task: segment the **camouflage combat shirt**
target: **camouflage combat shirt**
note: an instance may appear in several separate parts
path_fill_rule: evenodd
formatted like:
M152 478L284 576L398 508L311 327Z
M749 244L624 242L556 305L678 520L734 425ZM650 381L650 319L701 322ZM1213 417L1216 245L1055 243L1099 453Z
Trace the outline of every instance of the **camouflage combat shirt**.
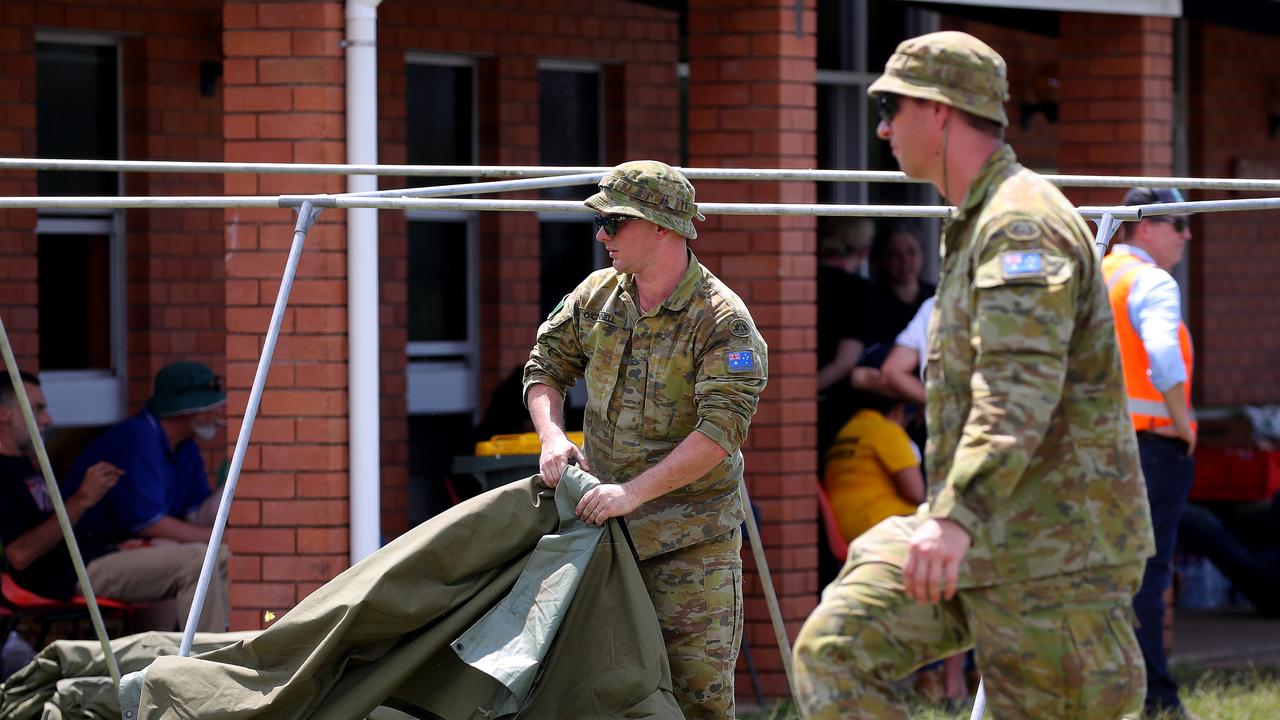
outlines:
M1133 428L1128 415L1122 370L1108 298L1089 230L1069 201L1047 181L1018 164L1012 150L1006 145L989 157L954 217L943 227L941 274L927 351L927 473L933 481L922 515L953 520L964 527L974 541L961 570L961 586L979 587L1140 561L1154 551L1149 510Z
M701 478L641 506L625 518L641 560L719 536L738 527L744 518L738 485L744 465L740 450L767 379L767 348L743 302L689 253L689 268L666 300L643 315L638 310L634 277L607 267L591 274L554 309L542 326L524 371L524 391L537 382L564 392L585 377L588 398L584 418L584 450L597 477L605 482L627 482L666 457L693 430L703 433L729 454Z

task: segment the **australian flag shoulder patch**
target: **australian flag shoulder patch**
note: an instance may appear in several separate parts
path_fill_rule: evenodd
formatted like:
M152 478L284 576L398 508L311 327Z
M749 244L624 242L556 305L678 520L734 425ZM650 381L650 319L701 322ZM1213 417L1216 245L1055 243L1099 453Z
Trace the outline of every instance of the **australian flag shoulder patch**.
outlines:
M726 361L727 367L730 372L745 372L755 370L755 363L754 352L751 350L726 351Z
M1003 277L1008 278L1036 276L1043 274L1044 268L1044 258L1041 251L1024 251L1022 252L1008 252L1000 254L1001 270Z

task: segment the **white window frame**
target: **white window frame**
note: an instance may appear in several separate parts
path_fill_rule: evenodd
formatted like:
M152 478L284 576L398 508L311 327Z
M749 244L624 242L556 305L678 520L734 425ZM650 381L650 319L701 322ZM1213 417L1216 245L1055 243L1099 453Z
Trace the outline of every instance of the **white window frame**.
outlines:
M111 339L111 369L53 370L41 372L42 388L57 424L64 427L105 425L117 422L126 416L128 407L127 338L127 288L124 215L122 211L41 209L38 213L36 235L83 234L104 234L109 236L109 268ZM109 34L38 30L35 42L115 48L116 57L116 100L117 154L121 157L124 140L123 61L119 36ZM117 188L123 187L123 173L117 173ZM39 332L54 332L57 328L41 327Z
M836 143L834 153L837 158L850 159L854 169L866 168L869 156L869 139L862 129L876 111L865 91L882 74L882 68L868 68L868 23L867 0L852 0L847 5L847 21L840 19L841 54L850 54L852 69L816 69L816 84L820 86L852 88L857 92L849 93L833 111L835 115L831 128L858 127L857 133L835 133L831 139ZM870 200L868 183L838 183L835 189L835 203L840 204L865 204ZM935 31L940 27L937 13L917 9L907 20L908 37ZM924 242L922 248L924 255L923 275L927 278L937 278L939 265L938 250L935 243ZM919 204L937 204L941 199L931 185L912 184L911 188ZM936 237L941 229L938 220L921 220L927 237ZM852 95L852 102L846 102L848 95Z
M405 213L406 222L437 222L464 223L466 227L467 293L465 300L467 337L465 341L413 341L406 343L405 350L407 358L406 377L407 413L412 414L454 414L469 413L478 421L481 410L479 406L479 276L479 231L478 214L474 212L434 212L408 209ZM411 51L406 53L406 64L428 65L471 69L472 82L471 133L472 144L470 154L472 163L478 154L478 76L475 57Z

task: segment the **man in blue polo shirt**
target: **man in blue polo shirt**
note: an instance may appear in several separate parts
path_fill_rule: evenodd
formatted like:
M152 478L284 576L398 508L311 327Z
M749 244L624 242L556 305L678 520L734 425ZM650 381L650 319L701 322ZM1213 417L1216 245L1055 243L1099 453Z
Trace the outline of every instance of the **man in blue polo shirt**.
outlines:
M68 476L75 484L93 464L106 461L123 471L122 477L101 502L85 514L80 531L102 542L119 543L132 538L206 543L209 538L215 505L197 440L211 440L216 431L216 412L227 400L216 375L201 362L174 362L162 368L155 378L154 392L144 409L108 430L85 448Z

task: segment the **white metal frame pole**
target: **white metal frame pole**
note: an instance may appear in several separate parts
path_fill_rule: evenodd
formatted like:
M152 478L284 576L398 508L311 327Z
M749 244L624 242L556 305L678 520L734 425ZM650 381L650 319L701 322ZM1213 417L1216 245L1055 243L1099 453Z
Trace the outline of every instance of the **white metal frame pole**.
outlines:
M381 545L380 375L379 274L378 210L365 208L347 210L347 246L348 445L349 558L352 565L376 551ZM377 164L376 20L378 0L346 0L346 125L347 161L352 164ZM353 174L346 179L349 193L377 192L377 177Z
M88 577L74 532L50 464L44 442L35 417L2 319L0 319L0 349L26 426L63 536L77 577L81 592L85 599L92 623L101 645L109 672L114 684L118 687L120 680L120 669L111 647L95 594Z
M185 628L179 651L179 656L188 656L217 557L255 420L278 338L307 233L322 211L305 202L299 210L291 246L247 404L207 549Z
M792 652L780 606L771 577L763 545L744 478L739 478L739 484L748 536L760 579L783 667L792 696L796 697L796 689L794 681Z

